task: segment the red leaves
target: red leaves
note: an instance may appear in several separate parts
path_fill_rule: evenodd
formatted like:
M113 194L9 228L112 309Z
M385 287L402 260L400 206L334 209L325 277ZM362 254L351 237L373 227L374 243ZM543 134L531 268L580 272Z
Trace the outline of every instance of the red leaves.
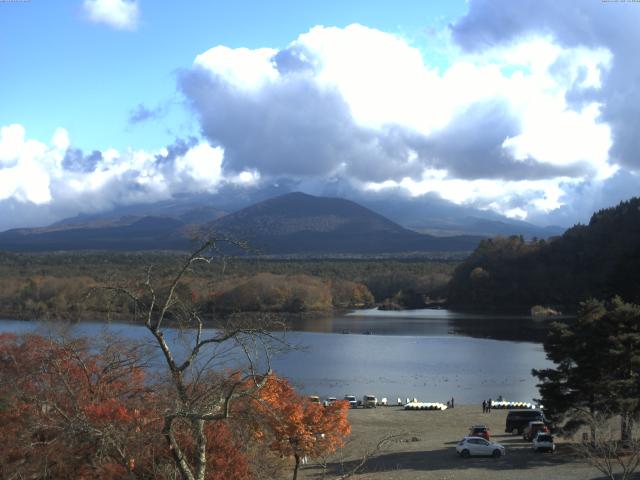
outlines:
M144 457L148 444L143 438L149 436L139 428L143 422L152 423L154 412L148 407L155 400L147 390L143 373L133 350L115 343L97 352L91 348L86 340L60 340L31 335L19 336L0 334L0 384L4 385L0 393L0 444L10 446L0 450L0 475L37 476L46 471L54 478L122 478L121 472L129 470L133 456L125 456L122 452L133 452Z
M256 408L266 416L268 427L272 435L272 449L280 454L288 456L305 456L316 457L333 451L343 444L344 438L350 434L350 426L347 419L348 402L337 402L325 408L320 404L310 402L307 397L299 396L286 379L280 378L274 375L268 381L266 385L260 392L260 399L256 403Z
M164 414L172 400L165 385L148 385L135 350L117 342L98 350L86 340L63 341L31 335L25 336L1 334L0 342L0 477L111 479L127 478L174 478L176 473L174 461L162 432ZM266 463L267 449L274 453L273 457L290 456L318 456L335 450L349 432L346 403L338 402L325 408L297 394L287 381L274 375L269 377L264 388L234 405L231 420L206 423L207 479L212 480L234 479L247 480L251 478L250 458L259 467ZM175 422L176 433L187 457L193 460L196 450L192 427L186 419ZM209 382L238 382L237 375L213 373ZM245 389L251 393L256 384L248 382Z

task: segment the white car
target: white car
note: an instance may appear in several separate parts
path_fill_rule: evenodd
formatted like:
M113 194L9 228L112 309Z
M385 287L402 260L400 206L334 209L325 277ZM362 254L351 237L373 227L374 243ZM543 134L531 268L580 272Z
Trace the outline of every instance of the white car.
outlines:
M481 437L469 436L463 438L456 447L456 451L461 457L466 458L473 456L487 456L500 457L505 455L505 447L497 443L491 442Z
M540 452L544 451L555 452L555 444L553 440L553 436L549 433L543 432L539 432L533 440L532 447L535 452Z
M344 400L348 401L350 406L350 408L357 408L357 400L355 396L351 395L345 395L344 398Z

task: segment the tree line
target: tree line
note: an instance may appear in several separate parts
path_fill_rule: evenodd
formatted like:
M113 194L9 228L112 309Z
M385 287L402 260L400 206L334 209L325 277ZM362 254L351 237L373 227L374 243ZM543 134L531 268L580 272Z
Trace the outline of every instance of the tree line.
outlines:
M453 305L485 308L502 307L529 307L541 304L575 311L575 305L590 298L612 299L617 294L630 301L640 302L640 278L637 274L640 264L640 198L633 198L614 207L595 212L588 225L576 225L560 237L548 240L525 241L521 236L501 237L484 240L467 260L457 267L449 284L447 296L449 303Z
M210 315L243 312L303 312L324 311L336 308L363 308L390 301L397 305L414 307L424 305L424 299L445 285L455 264L449 261L409 260L275 260L234 258L226 259L216 258L216 268L193 267L192 275L182 284L178 293L197 302L199 307ZM181 256L174 254L109 254L89 253L44 255L36 254L0 254L3 262L0 266L0 313L9 317L30 319L53 318L80 319L88 317L99 318L109 313L127 316L132 314L128 305L119 301L111 301L105 293L96 287L117 281L121 283L133 282L152 264L156 278L168 278L179 265Z

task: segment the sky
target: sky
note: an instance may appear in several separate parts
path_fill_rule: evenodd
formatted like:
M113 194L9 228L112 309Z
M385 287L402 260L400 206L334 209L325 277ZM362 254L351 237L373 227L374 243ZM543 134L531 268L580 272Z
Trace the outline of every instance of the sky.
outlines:
M407 198L433 198L543 225L569 225L587 221L592 212L638 194L640 183L640 62L636 61L640 37L640 2L589 0L566 2L547 0L394 1L202 1L124 0L0 1L0 229L44 225L76 214L104 212L119 206L168 200L179 195L266 189L282 183L313 194L372 195L399 202Z

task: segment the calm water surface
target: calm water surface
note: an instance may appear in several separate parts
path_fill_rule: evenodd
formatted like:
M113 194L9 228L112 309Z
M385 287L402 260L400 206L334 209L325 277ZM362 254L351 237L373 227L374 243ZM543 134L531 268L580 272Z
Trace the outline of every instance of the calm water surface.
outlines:
M552 364L547 360L540 342L545 325L522 318L500 318L456 313L445 310L422 310L391 312L366 310L332 317L295 321L286 336L287 340L301 348L276 356L271 364L276 372L287 377L305 393L341 397L346 394L361 396L369 393L394 401L399 397L416 397L421 401L445 401L453 397L460 403L479 403L485 398L495 398L500 395L509 400L529 401L537 396L536 383L530 372L532 368L544 368ZM73 335L119 335L136 340L148 338L148 332L141 326L122 323L102 323L85 322L67 326ZM51 327L47 323L0 320L0 331L24 332L33 331L48 332Z

